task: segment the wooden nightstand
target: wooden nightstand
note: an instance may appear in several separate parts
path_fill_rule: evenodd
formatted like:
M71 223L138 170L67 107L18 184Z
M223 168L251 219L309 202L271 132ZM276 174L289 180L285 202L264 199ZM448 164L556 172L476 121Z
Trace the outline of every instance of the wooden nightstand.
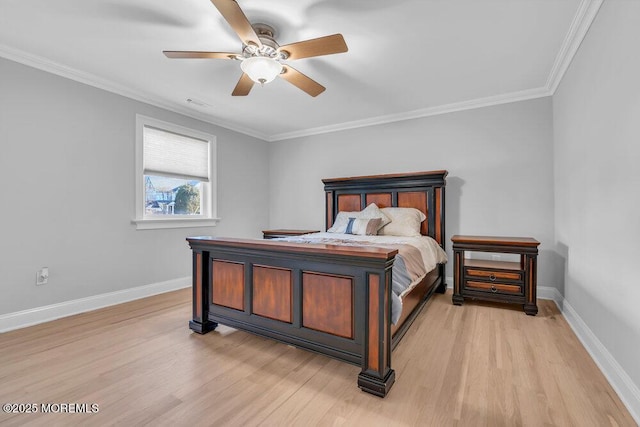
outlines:
M467 236L457 235L452 237L454 257L454 291L452 299L454 305L462 305L465 298L477 299L511 303L523 304L524 312L529 315L536 315L538 311L536 298L537 290L537 259L539 242L533 238L523 237L509 237ZM465 259L465 251L513 254L520 255L520 262L473 259Z
M272 230L263 230L263 239L273 239L277 238L286 237L297 236L312 233L316 233L320 230L306 230L284 229L276 229Z

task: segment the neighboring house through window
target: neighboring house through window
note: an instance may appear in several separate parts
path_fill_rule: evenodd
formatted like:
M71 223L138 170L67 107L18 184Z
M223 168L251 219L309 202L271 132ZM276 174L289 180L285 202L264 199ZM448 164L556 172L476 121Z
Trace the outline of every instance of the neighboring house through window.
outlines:
M216 211L216 185L215 181L216 153L216 145L215 136L137 114L136 122L136 217L134 221L139 229L211 226L217 224Z

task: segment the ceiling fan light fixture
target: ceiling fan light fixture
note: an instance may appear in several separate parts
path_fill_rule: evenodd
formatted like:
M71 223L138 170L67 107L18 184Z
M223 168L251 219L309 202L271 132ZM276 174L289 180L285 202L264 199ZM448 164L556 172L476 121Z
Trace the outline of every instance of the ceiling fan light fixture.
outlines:
M272 81L282 72L282 65L277 60L266 57L257 56L245 59L242 61L241 66L242 71L248 75L254 82L259 83L263 85Z

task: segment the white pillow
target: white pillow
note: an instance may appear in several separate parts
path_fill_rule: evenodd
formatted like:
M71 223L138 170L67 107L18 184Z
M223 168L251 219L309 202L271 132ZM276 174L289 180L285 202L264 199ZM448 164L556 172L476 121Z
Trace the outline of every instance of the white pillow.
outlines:
M339 212L335 219L333 226L326 231L330 233L340 233L345 234L349 220L349 218L364 219L373 219L378 218L382 220L378 226L378 230L391 222L391 219L384 214L376 204L372 203L363 210L358 212L344 212L346 211Z
M426 215L418 209L413 208L392 207L388 208L383 208L382 211L385 215L391 219L390 223L382 228L379 232L380 235L407 236L420 236L421 223L426 219Z

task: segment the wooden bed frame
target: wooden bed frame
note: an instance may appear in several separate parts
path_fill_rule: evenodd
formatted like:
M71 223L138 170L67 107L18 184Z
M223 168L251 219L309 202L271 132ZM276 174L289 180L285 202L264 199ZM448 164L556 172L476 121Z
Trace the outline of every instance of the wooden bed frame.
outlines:
M445 292L444 265L439 265L403 299L403 312L397 325L391 325L391 284L392 266L397 250L370 247L288 243L270 240L254 240L207 237L187 238L193 252L193 319L188 323L193 331L203 334L213 330L220 323L339 359L362 367L357 384L362 390L383 397L387 394L395 379L395 373L391 366L391 353L433 292ZM379 207L414 207L425 213L427 218L422 225L422 234L433 237L444 249L445 233L445 180L447 170L417 173L325 179L326 207L326 227L330 227L339 211L358 211L375 202Z

